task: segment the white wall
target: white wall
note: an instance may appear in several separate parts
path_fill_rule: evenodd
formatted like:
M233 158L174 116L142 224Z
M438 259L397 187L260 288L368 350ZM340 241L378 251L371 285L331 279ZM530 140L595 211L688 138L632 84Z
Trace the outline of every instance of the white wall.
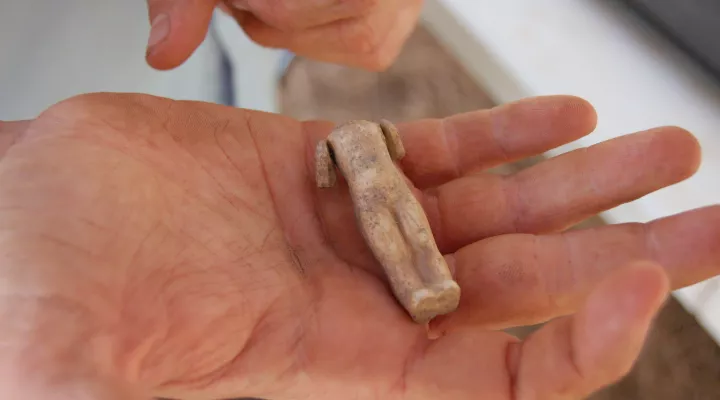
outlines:
M17 1L3 1L0 10L0 120L8 120L32 118L53 103L80 93L101 91L142 92L174 98L213 101L221 101L224 90L221 79L223 72L218 44L211 35L186 64L174 70L163 72L153 70L145 62L144 56L149 26L145 0L21 0Z

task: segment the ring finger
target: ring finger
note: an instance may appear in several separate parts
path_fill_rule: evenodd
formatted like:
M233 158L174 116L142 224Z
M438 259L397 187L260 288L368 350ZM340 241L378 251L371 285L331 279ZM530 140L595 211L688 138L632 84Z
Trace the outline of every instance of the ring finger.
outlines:
M655 129L624 136L586 148L570 152L541 163L510 176L487 174L468 175L424 192L421 198L441 249L445 252L452 252L465 245L487 237L510 233L546 233L560 231L591 216L648 194L686 179L698 169L700 157L699 142L689 133L679 128L669 127Z

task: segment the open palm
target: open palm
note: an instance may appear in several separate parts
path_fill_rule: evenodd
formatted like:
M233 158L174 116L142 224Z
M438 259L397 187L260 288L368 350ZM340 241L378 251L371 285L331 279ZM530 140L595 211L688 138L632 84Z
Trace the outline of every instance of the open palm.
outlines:
M34 121L1 125L5 142L13 141L0 163L0 221L3 225L1 273L7 285L0 306L4 329L0 365L11 365L7 373L39 391L66 388L95 392L93 399L143 400L153 396L183 399L254 397L274 399L513 399L580 398L622 376L633 363L653 316L670 288L678 288L712 276L720 270L720 209L713 206L646 224L612 226L582 231L561 231L596 213L687 178L697 169L700 149L692 136L679 128L664 128L638 133L552 159L508 177L481 172L499 164L540 153L592 132L596 114L586 102L572 97L550 97L525 100L486 111L398 125L408 153L401 163L427 213L438 243L464 292L459 310L424 327L413 323L392 297L383 276L356 227L350 198L344 185L318 191L314 181L314 148L334 126L326 121L299 122L281 116L139 95L95 94L71 99L49 109ZM555 319L523 343L499 329Z

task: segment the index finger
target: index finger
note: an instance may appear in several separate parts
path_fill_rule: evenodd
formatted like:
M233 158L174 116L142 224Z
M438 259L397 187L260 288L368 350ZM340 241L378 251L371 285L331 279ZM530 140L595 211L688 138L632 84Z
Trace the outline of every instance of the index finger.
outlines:
M558 95L528 98L489 109L460 114L443 119L431 119L399 124L398 128L406 148L406 157L400 162L406 175L421 189L436 186L474 171L491 168L504 163L539 154L587 135L595 129L597 116L593 106L583 99L572 96Z

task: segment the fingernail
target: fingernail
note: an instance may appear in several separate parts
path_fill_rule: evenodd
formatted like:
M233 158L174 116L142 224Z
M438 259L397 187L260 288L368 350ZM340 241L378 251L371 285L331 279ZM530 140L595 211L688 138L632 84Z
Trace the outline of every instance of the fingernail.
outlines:
M148 41L148 52L155 46L163 41L168 35L170 31L170 20L167 14L158 14L154 19L151 25L151 29Z
M238 10L248 10L250 9L248 0L233 0L231 3L234 8Z

